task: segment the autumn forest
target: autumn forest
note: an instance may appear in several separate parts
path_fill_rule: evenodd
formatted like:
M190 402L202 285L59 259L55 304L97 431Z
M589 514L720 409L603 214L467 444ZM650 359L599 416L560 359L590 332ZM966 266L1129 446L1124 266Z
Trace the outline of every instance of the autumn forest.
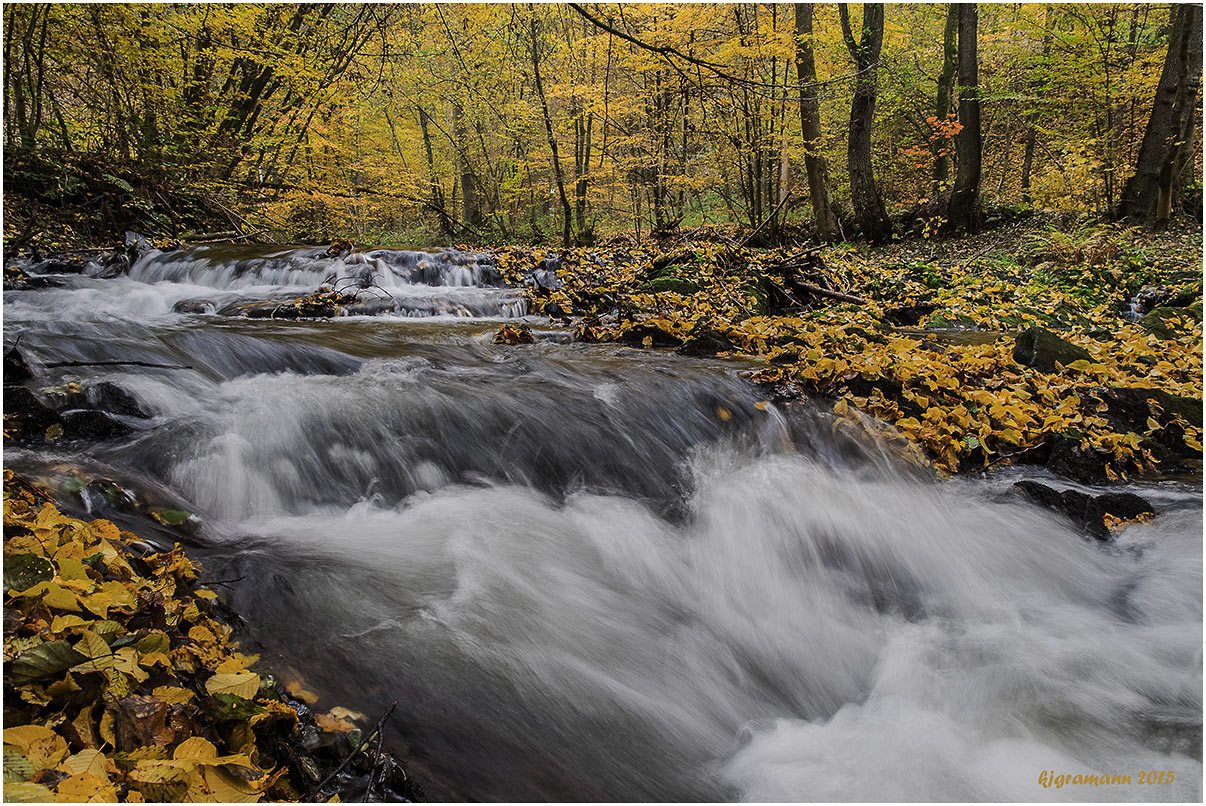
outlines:
M358 5L354 4L108 5L11 4L5 7L5 139L9 188L27 183L50 204L72 189L47 187L49 165L107 176L127 215L168 234L182 235L197 215L317 240L350 234L369 242L451 240L585 243L618 231L653 233L727 224L767 233L806 231L831 240L975 227L984 215L1034 207L1146 222L1183 210L1196 217L1201 203L1201 161L1194 121L1200 110L1201 12L1195 5L988 4L984 5L698 4ZM173 195L186 189L197 197L192 204Z

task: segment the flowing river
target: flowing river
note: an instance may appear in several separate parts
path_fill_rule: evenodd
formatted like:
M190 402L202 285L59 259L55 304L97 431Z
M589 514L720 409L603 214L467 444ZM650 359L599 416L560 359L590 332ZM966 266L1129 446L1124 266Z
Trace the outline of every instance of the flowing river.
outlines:
M1021 471L939 483L834 430L825 407L764 408L736 362L575 343L542 318L525 320L553 337L531 346L494 345L500 321L526 315L521 295L503 286L488 257L469 253L379 252L358 263L305 251L224 248L142 256L125 277L66 277L63 287L4 293L5 346L16 340L43 384L106 379L130 392L151 417L128 419L131 435L85 445L6 452L7 467L35 472L64 463L154 494L200 517L201 527L188 543L212 580L224 581L249 641L262 647L265 663L322 695L319 710L345 704L375 719L396 698L389 736L430 798L463 800L1118 800L1200 800L1202 705L1202 499L1200 477L1132 486L1157 506L1155 521L1129 527L1108 546L1081 537L1070 523L1009 493ZM246 320L213 313L244 302L310 293L326 278L366 278L376 282L362 294L364 315L321 321ZM1131 784L1042 786L1044 774L1130 776ZM109 361L172 366L109 365L45 368L50 363ZM1172 783L1138 783L1146 771L1171 772Z

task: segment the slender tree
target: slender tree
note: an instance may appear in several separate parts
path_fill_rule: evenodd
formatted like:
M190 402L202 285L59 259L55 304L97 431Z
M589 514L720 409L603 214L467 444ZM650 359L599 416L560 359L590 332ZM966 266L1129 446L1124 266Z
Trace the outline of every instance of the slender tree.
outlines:
M563 228L562 241L564 246L571 245L571 221L572 209L566 193L563 174L559 158L558 144L553 131L551 118L540 71L540 55L536 16L534 8L530 6L530 52L534 75L534 81L540 103L551 156L552 166L563 212Z
M959 13L959 3L950 3L948 7L944 29L943 44L943 66L938 78L935 111L938 122L945 121L952 111L953 92L957 67L957 37ZM949 141L944 137L935 142L935 157L933 167L934 192L938 194L949 179L951 163L948 151Z
M1202 79L1202 6L1194 4L1172 6L1169 44L1152 111L1138 155L1135 173L1127 183L1115 214L1117 218L1140 224L1161 226L1169 220L1174 186L1192 151L1196 116L1197 99Z
M797 77L800 85L799 106L802 132L805 148L805 167L818 237L823 241L838 240L839 232L837 218L833 210L830 196L828 170L823 150L818 91L813 44L813 7L811 3L795 3L794 7L796 32L796 58Z
M958 4L959 120L962 127L957 136L957 173L949 205L945 229L949 232L975 229L981 173L981 147L980 102L978 88L978 60L977 37L978 13L977 3Z
M877 93L877 75L883 42L884 24L884 7L882 3L865 4L860 41L855 40L850 26L847 4L841 2L838 6L842 31L846 46L856 66L857 76L851 107L848 147L848 167L851 185L852 204L859 229L865 238L873 242L882 242L891 237L891 223L888 217L874 176L872 164L872 130Z

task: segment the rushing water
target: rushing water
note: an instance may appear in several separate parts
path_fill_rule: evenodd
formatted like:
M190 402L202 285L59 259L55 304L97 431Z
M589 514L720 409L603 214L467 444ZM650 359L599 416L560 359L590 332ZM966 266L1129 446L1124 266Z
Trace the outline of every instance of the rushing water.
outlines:
M116 366L44 370L46 381L107 378L130 390L153 416L130 437L81 448L8 453L16 469L71 462L177 501L203 520L193 546L216 579L231 580L231 599L271 664L323 694L321 708L343 703L373 716L398 699L391 736L432 798L505 800L1200 800L1202 701L1202 512L1200 483L1168 481L1139 488L1161 511L1154 523L1129 527L1109 548L1083 540L1068 523L1007 494L1016 475L941 483L919 477L834 429L821 410L756 408L757 393L736 376L739 364L580 344L493 345L500 318L523 315L522 302L482 255L390 253L334 262L302 249L270 253L213 249L142 258L126 278L72 277L62 289L5 293L5 343L17 338L34 366L66 361L139 361L187 368ZM325 279L356 284L367 269L386 298L409 301L382 317L289 323L172 312L180 300L205 298L217 309L240 301L310 292ZM1043 773L1131 775L1131 785L1041 787ZM1173 783L1140 785L1137 774L1172 770Z

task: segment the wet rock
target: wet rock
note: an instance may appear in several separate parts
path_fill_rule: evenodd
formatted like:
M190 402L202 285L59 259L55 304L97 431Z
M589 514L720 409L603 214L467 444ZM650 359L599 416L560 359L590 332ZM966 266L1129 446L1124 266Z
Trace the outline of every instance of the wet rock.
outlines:
M154 251L155 247L143 236L137 233L130 231L126 231L124 238L127 256L132 261L145 254Z
M136 398L124 389L112 382L104 381L85 389L84 398L92 408L115 414L145 419L151 416L143 410Z
M557 273L562 268L562 261L559 255L544 258L535 268L531 270L525 278L525 285L535 288L542 292L550 292L563 287L563 283Z
M1063 514L1086 533L1100 541L1107 541L1111 537L1105 519L1107 515L1124 520L1133 520L1140 517L1155 515L1155 510L1151 503L1137 495L1129 493L1111 493L1093 496L1074 490L1059 491L1037 482L1028 480L1016 483L1013 489L1020 496L1047 509Z
M1055 372L1057 362L1065 366L1077 360L1091 361L1093 357L1083 348L1069 343L1048 330L1038 327L1032 327L1017 336L1013 352L1013 359L1019 364L1047 372Z
M211 314L217 311L216 303L212 299L198 298L180 300L173 305L173 312L180 313Z
M130 257L120 252L116 252L105 256L87 265L84 273L88 276L100 279L112 279L128 272L131 264Z
M643 324L637 324L624 332L617 339L620 343L640 347L678 347L683 344L683 340L677 336L653 325Z
M93 410L70 410L61 415L65 435L68 439L95 441L123 437L134 431L130 426L101 411Z
M36 276L32 277L22 274L15 276L10 276L7 272L3 284L3 289L7 291L35 290L64 287L68 282L65 278L53 276Z
M79 274L83 273L86 264L81 260L75 260L63 257L55 257L46 260L36 266L35 269L38 273L47 274Z
M32 378L33 374L26 363L22 355L15 345L3 354L3 373L5 385L22 383Z
M713 328L697 324L677 351L682 355L699 357L706 356L711 356L724 352L732 352L738 348L727 335Z
M921 319L937 310L940 306L933 303L916 303L916 304L888 309L884 314L884 319L897 325L911 327L916 326L920 323Z
M347 239L336 239L327 249L323 254L327 257L332 258L338 258L351 252L353 248L353 244Z
M1091 447L1087 450L1082 449L1080 440L1063 437L1056 437L1047 456L1046 467L1054 473L1084 484L1101 484L1108 481L1106 467L1112 456L1097 451Z
M1201 424L1203 419L1203 402L1199 399L1173 395L1158 389L1134 387L1104 388L1096 396L1108 406L1104 414L1111 427L1119 433L1133 432L1144 435L1149 429L1147 421L1150 417L1162 426L1152 434L1144 438L1144 446L1149 448L1158 461L1165 462L1201 457L1200 453L1186 445L1184 428L1176 421L1178 416L1191 424Z
M333 300L296 299L298 300L265 300L233 303L220 309L218 313L225 316L236 316L254 319L283 319L292 320L306 318L329 318L337 315L338 309Z
M30 390L24 387L6 385L4 389L4 414L6 431L15 432L16 439L21 442L39 442L44 440L46 430L60 423L59 415Z
M1165 287L1151 286L1145 286L1138 292L1130 302L1133 306L1133 310L1140 314L1145 314L1158 307L1167 303L1172 294L1171 290Z

